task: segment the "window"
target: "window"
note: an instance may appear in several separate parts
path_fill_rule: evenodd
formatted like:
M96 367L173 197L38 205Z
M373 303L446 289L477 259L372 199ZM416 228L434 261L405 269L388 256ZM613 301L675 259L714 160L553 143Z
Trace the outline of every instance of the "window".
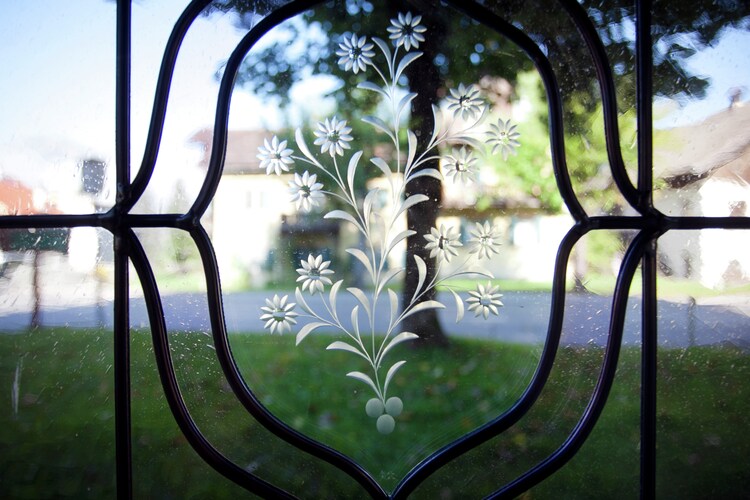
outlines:
M230 497L250 492L263 496L496 497L622 496L737 497L746 482L748 299L748 137L747 74L748 7L699 1L684 11L669 3L655 5L538 0L530 4L448 3L182 1L133 3L92 0L71 5L54 2L3 7L0 51L10 73L0 84L4 120L0 128L0 384L11 392L0 426L2 496Z

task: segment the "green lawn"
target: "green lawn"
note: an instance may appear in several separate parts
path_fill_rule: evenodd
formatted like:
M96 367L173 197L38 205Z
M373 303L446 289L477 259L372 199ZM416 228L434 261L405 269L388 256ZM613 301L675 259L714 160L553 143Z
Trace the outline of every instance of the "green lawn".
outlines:
M233 335L231 344L248 383L268 407L292 426L352 456L390 489L420 459L508 407L519 397L533 373L541 348L476 341L456 341L449 349L411 349L403 345L393 354L407 360L389 391L403 399L406 407L392 435L379 435L363 407L369 396L361 383L343 376L348 371L365 369L348 353L324 351L331 338L310 337L295 349L293 336ZM114 460L111 333L103 331L43 330L25 334L0 336L0 384L7 392L0 418L0 498L110 498L114 496ZM750 365L748 355L729 349L695 348L660 352L659 383L658 496L664 498L744 498L750 475L746 462L750 447L750 403L746 386ZM245 468L306 498L362 498L361 492L351 479L284 444L252 420L241 408L223 380L207 335L197 333L170 335L180 385L197 423L216 447ZM474 498L490 492L544 458L564 441L583 411L599 371L601 349L561 349L550 383L532 412L509 431L445 467L416 491L415 498ZM132 346L134 498L238 498L245 494L201 462L179 432L162 395L147 332L134 332ZM579 453L565 468L527 494L526 498L634 498L638 494L639 351L625 349L613 392L597 428ZM18 389L15 402L12 394L15 383Z

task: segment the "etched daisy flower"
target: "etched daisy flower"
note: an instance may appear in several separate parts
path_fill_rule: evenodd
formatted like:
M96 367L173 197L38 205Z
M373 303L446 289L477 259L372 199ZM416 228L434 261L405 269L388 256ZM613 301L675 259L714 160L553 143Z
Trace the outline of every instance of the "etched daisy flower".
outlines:
M443 167L447 170L446 176L453 177L453 181L464 183L475 181L473 169L478 160L471 151L463 147L459 150L454 149L451 155L447 155L444 159Z
M426 27L420 25L422 16L412 16L411 11L405 14L399 13L396 19L391 19L391 26L386 29L390 34L390 39L393 40L396 47L403 45L407 51L412 47L418 48L420 43L425 41L423 34L427 31Z
M459 116L463 119L472 119L481 114L483 107L483 102L480 98L479 90L473 84L466 87L461 82L457 89L450 89L450 95L445 98L448 102L448 109L453 111L454 117Z
M349 37L344 36L344 42L339 44L339 50L336 51L336 55L340 57L338 63L345 71L352 70L355 74L361 71L365 71L367 65L372 64L371 58L375 56L374 47L373 43L367 43L366 36L359 37L354 33Z
M302 268L298 268L297 271L300 276L296 282L302 281L302 290L309 288L311 295L317 291L324 292L324 285L331 285L332 281L327 276L335 273L327 268L331 261L323 261L322 255L314 257L310 253L306 261L301 259Z
M431 234L423 236L428 242L424 249L430 250L430 257L432 258L437 256L438 260L444 260L449 263L452 257L457 255L456 247L463 246L458 240L459 235L453 232L453 227L446 229L442 223L439 229L435 228L431 228Z
M497 123L490 125L490 129L487 133L487 144L492 146L492 155L499 149L505 161L510 154L516 154L516 149L521 145L518 141L520 134L516 129L516 125L511 124L510 120L505 121L500 118Z
M318 123L318 129L313 132L317 138L313 144L321 146L321 153L328 153L333 157L337 155L343 156L344 149L350 149L348 142L352 141L353 137L349 135L352 129L346 125L346 120L338 120L335 115L333 118Z
M469 240L470 254L478 253L478 260L484 256L490 259L495 254L499 253L498 249L500 245L499 239L500 235L499 229L495 226L491 226L488 220L484 224L476 223L475 230L471 231L472 238Z
M264 145L258 148L259 153L256 157L261 160L260 169L265 168L268 176L273 170L279 176L282 171L289 172L289 166L295 163L291 157L293 150L286 147L287 141L279 141L278 136L274 136L269 144L268 139L264 139Z
M266 299L266 306L260 307L263 313L260 317L261 321L266 321L264 328L269 329L272 334L276 331L280 334L287 330L291 330L291 326L297 323L295 318L298 314L293 311L296 303L287 303L288 296L286 295L280 298L276 293L272 299Z
M314 206L318 206L324 198L322 191L323 185L316 182L317 178L315 174L310 175L308 171L305 171L302 176L296 173L294 175L294 180L289 182L290 190L292 197L291 201L296 202L298 211L309 212Z
M472 296L465 301L470 305L467 309L475 311L475 317L481 315L487 320L490 312L498 316L498 307L504 306L499 299L503 296L497 292L499 287L493 287L488 281L486 287L481 284L477 284L477 290L468 292Z

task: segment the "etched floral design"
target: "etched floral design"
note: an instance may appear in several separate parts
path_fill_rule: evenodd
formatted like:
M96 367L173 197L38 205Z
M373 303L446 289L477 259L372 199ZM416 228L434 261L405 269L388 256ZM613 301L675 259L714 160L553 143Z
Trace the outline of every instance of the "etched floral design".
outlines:
M404 46L407 51L412 47L418 48L420 43L424 42L425 38L423 34L427 31L425 26L420 25L423 16L414 16L409 12L405 14L399 13L396 19L391 19L391 26L386 29L390 34L389 38L394 41L396 47Z
M332 281L327 277L335 273L329 269L330 261L323 261L322 254L315 257L309 253L307 260L300 260L302 267L297 269L297 273L300 275L296 282L302 282L302 291L309 289L310 293L323 292L325 285L332 285Z
M347 126L346 120L338 120L335 116L318 123L318 128L313 132L317 138L314 142L315 145L321 146L321 153L329 153L331 157L338 155L343 157L344 149L351 149L349 144L354 138L350 135L352 128Z
M516 151L520 144L518 140L520 134L516 129L516 125L512 124L510 120L505 121L500 118L497 123L491 124L487 134L487 144L492 146L492 154L495 154L499 149L505 161L510 154L516 154Z
M497 292L499 288L498 286L492 286L490 282L487 282L486 286L478 283L476 291L469 291L470 298L466 301L469 305L468 309L475 312L475 317L482 315L486 320L491 312L493 315L499 315L498 308L504 305L499 299L503 296Z
M444 159L443 165L446 170L446 177L452 177L454 182L469 183L475 180L474 168L478 160L469 149L463 147L459 150L453 149L452 155L447 155Z
M483 224L477 223L474 230L469 233L473 236L468 243L470 254L477 254L479 260L483 257L491 259L493 255L499 253L500 242L499 241L501 235L499 229L495 226L491 226L488 220Z
M323 185L317 182L317 176L306 171L301 176L295 172L294 176L294 180L289 182L290 190L292 197L291 201L296 202L297 209L307 213L314 207L320 205L324 197L322 190Z
M440 228L432 228L430 234L423 236L428 242L424 249L430 250L430 258L437 257L439 261L450 262L451 258L458 255L456 248L463 245L459 240L459 235L454 231L452 227L447 228L442 223Z
M273 170L278 176L283 171L288 173L290 166L295 163L291 156L294 150L287 148L287 140L279 141L278 136L274 136L269 144L268 139L264 139L264 145L258 148L259 153L256 157L261 160L260 169L266 168L266 174L270 174Z
M480 93L476 86L472 84L467 87L462 83L455 89L450 89L450 95L445 98L448 103L448 109L453 112L454 118L459 116L464 120L473 119L479 116L483 112L484 103L480 97Z
M266 306L260 307L263 313L260 317L261 321L266 321L264 328L269 329L271 333L278 331L279 335L286 330L291 330L291 326L297 324L295 318L299 315L293 311L296 304L287 302L288 296L284 295L281 299L277 293L272 299L266 299Z
M355 33L348 37L344 36L344 41L339 44L339 49L335 52L339 59L338 64L346 71L352 71L356 74L360 71L365 71L367 65L372 64L371 58L375 56L374 47L373 43L367 43L366 36L358 37Z
M322 206L327 199L335 199L338 205L323 216L350 225L359 235L363 245L345 249L349 256L363 267L365 286L344 286L345 279L334 280L331 262L311 253L299 263L295 304L277 295L267 301L260 318L272 333L290 330L299 318L302 323L296 335L297 345L321 327L341 334L326 350L354 353L367 369L345 374L368 387L370 396L365 405L365 414L375 420L375 428L384 435L393 431L405 405L400 397L390 394L390 382L407 361L391 359L394 346L419 338L415 333L402 330L403 319L416 312L447 307L441 301L428 299L439 285L448 290L455 301L456 322L463 320L465 308L486 319L502 305L497 287L479 285L465 301L450 284L453 277L495 278L479 265L499 252L500 231L488 222L476 225L464 250L457 230L443 222L423 236L430 260L414 255L409 272L416 271L418 284L411 299L398 299L396 277L407 272L407 264L393 267L388 259L395 247L418 233L411 228L400 228L406 210L430 199L424 194L412 191L410 183L421 176L444 180L440 171L428 163L440 157L445 177L461 183L476 182L478 141L488 109L475 85L461 84L446 97L447 112L433 106L434 130L428 141L419 141L415 132L404 126L411 101L418 95L401 86L403 71L423 54L409 51L425 41L422 17L401 12L386 29L397 50L391 50L387 41L352 34L344 36L335 54L341 67L354 73L371 73L376 81L362 81L357 88L375 94L384 104L373 108L388 116L364 116L361 120L389 138L397 154L385 158L374 154L368 161L368 171L360 165L365 149L352 151L352 128L335 116L318 123L313 131L319 151L311 151L300 127L294 133L298 157L277 138L267 141L259 156L267 173L288 171L291 164L303 164L308 169L288 183L292 200L303 213ZM501 120L486 133L488 149L505 153L518 146L516 128ZM359 190L361 176L370 177L374 166L387 187L370 189L365 196ZM357 304L342 313L340 295L349 293ZM390 199L390 205L378 202L382 199ZM318 179L325 179L327 191Z

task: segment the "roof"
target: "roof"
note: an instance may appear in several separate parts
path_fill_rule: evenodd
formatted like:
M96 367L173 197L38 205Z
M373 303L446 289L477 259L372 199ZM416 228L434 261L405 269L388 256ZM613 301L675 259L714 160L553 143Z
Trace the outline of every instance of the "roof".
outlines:
M701 123L660 132L655 142L654 155L654 172L656 176L664 178L671 187L679 188L712 176L719 178L737 178L750 182L750 105L739 104L709 117Z
M9 179L0 179L0 215L29 215L34 214L33 193L31 189L17 181Z
M224 166L224 174L261 174L266 172L260 170L260 161L257 157L259 147L264 145L264 139L269 139L274 134L259 130L233 130L228 132L227 143L227 148ZM207 168L212 152L213 129L202 129L191 137L190 142L200 144L203 148L204 153L200 164Z
M0 179L0 215L23 215L46 214L59 214L64 213L52 203L46 201L42 207L35 205L34 191L17 180L7 179Z

